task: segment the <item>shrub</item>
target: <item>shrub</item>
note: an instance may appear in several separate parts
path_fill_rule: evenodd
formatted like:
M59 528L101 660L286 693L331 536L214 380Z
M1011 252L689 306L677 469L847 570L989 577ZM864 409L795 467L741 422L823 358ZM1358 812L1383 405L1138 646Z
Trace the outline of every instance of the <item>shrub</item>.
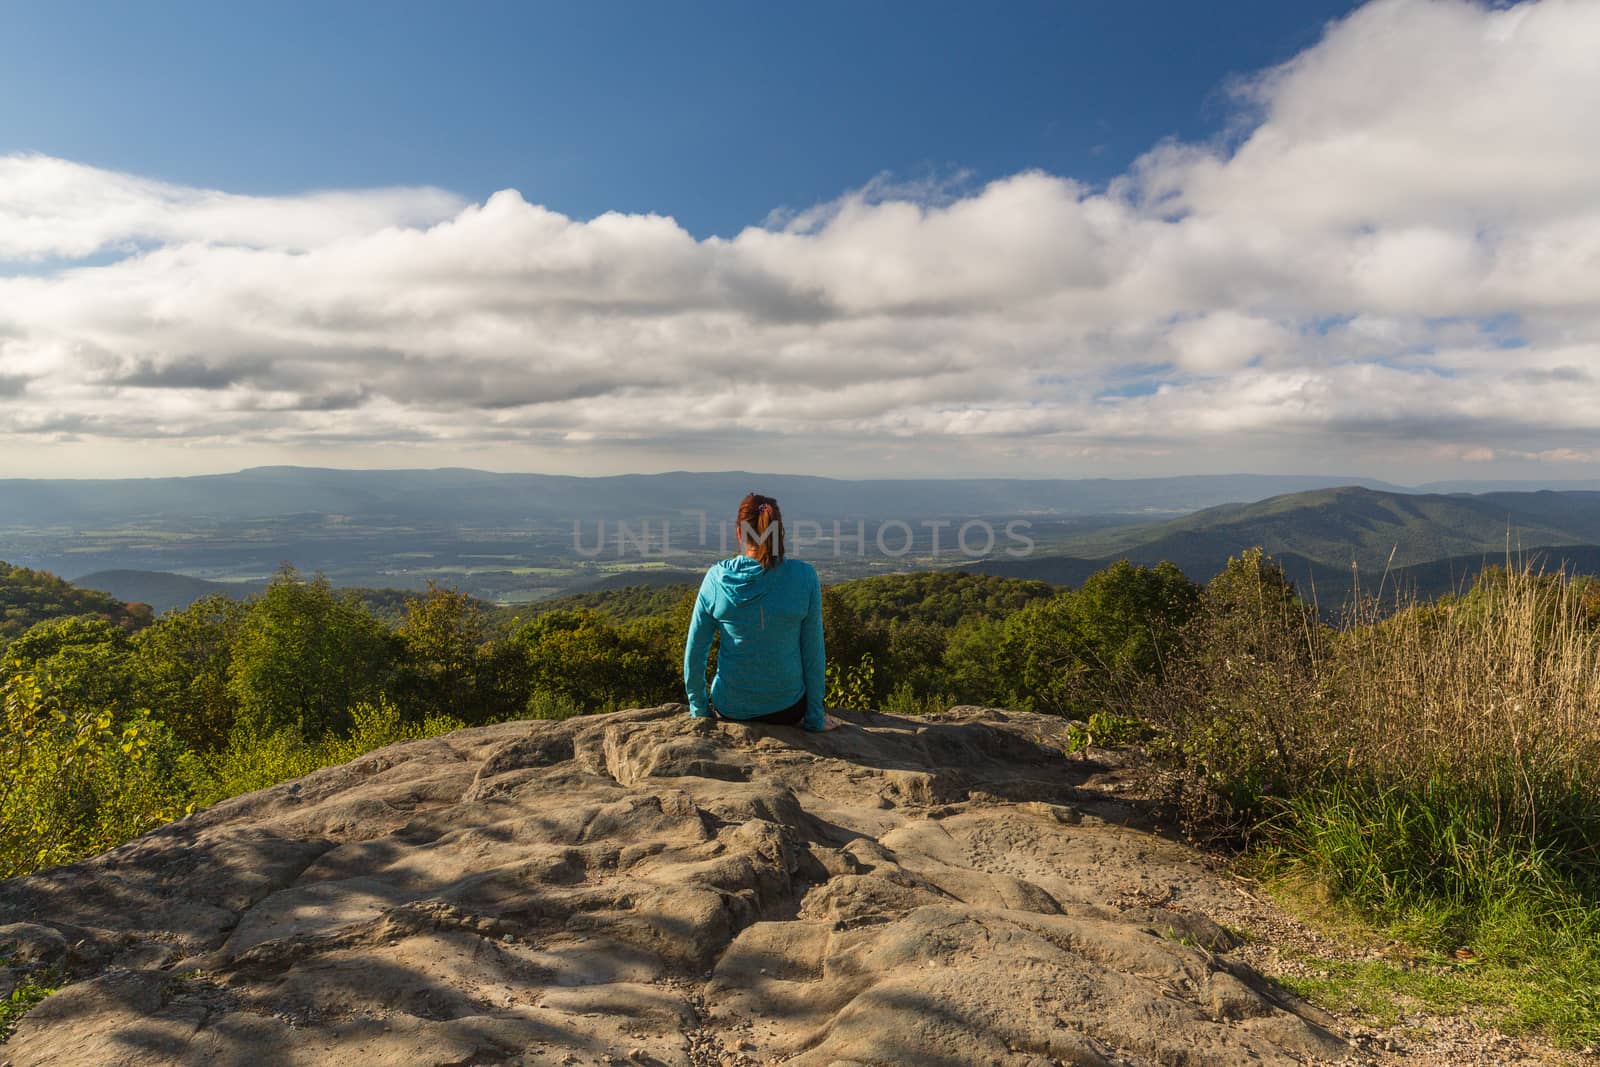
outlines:
M0 877L10 877L100 852L183 814L189 807L199 767L165 727L141 710L117 718L109 711L90 711L55 698L30 674L15 671L3 686L3 721L0 725Z
M827 691L825 705L829 707L864 709L874 706L875 678L874 656L868 651L855 664L845 664L838 661L830 661L826 668Z
M1311 608L1300 601L1279 567L1257 549L1235 558L1209 583L1195 615L1185 625L1165 671L1147 686L1137 701L1144 715L1166 731L1171 753L1221 797L1227 829L1246 831L1264 814L1264 801L1310 779L1339 743L1332 735L1338 730L1320 672L1328 635Z
M351 726L348 736L328 735L311 742L293 725L264 730L250 721L237 724L227 746L207 763L205 778L197 792L200 804L209 804L296 778L324 767L341 764L393 743L435 736L462 728L462 722L449 716L431 716L418 723L406 723L395 706L382 700L358 704L348 712Z
M571 697L567 694L540 688L534 690L529 697L526 708L527 718L542 720L562 720L583 714L583 708Z

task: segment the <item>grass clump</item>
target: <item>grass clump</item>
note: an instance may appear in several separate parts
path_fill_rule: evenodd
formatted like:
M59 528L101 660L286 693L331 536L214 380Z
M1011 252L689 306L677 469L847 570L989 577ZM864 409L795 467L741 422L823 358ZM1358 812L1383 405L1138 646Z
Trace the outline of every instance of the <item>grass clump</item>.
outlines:
M1262 848L1269 867L1290 878L1311 879L1349 913L1361 915L1382 936L1397 938L1419 951L1407 968L1385 962L1329 963L1335 974L1321 991L1373 1013L1368 1001L1386 989L1435 1010L1471 1004L1491 1009L1491 1018L1511 1030L1540 1030L1559 1044L1582 1047L1600 1041L1600 912L1591 885L1572 877L1572 858L1518 837L1503 837L1483 792L1437 783L1429 790L1332 785L1289 798L1277 826Z

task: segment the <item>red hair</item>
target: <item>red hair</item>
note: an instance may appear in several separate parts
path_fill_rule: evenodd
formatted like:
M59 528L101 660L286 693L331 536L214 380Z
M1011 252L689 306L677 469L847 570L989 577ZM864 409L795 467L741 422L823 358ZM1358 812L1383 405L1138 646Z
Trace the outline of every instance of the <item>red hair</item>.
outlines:
M782 561L785 553L783 524L778 502L773 498L751 492L738 505L737 523L746 544L755 544L754 557L768 570Z

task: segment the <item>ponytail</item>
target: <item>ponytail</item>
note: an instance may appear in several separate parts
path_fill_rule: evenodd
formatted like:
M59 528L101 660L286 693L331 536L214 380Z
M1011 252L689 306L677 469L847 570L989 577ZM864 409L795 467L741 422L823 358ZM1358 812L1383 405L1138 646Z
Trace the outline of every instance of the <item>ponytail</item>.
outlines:
M740 502L737 514L737 523L746 543L755 545L754 558L767 570L784 560L785 550L783 524L778 502L773 498L750 492Z

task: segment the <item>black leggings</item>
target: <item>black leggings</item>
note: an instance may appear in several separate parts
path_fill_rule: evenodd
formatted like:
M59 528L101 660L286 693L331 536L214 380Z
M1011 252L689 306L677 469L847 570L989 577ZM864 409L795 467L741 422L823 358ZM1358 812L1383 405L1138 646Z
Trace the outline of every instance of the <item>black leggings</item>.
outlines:
M759 716L741 719L716 713L716 718L727 721L787 725L798 725L802 723L807 710L807 697L803 695L796 703L785 709Z

